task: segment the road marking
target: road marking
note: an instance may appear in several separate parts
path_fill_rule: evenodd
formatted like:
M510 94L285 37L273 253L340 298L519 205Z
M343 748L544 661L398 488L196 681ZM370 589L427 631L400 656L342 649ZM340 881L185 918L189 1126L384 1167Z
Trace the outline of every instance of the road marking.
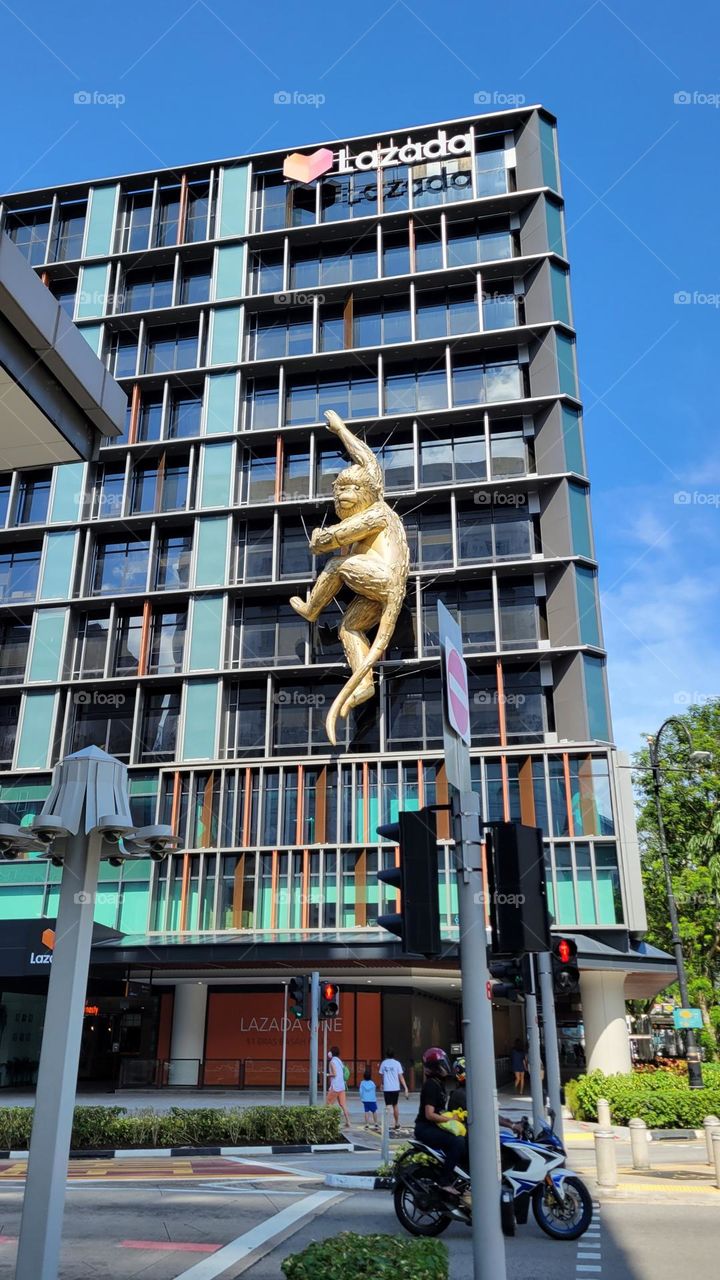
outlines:
M203 1260L178 1276L176 1280L215 1280L230 1267L244 1260L275 1238L299 1225L303 1219L328 1206L330 1202L342 1198L336 1191L319 1191L280 1211L257 1226L229 1243L209 1258Z
M165 1251L170 1252L178 1251L208 1253L215 1253L222 1247L218 1244L207 1244L195 1242L150 1241L133 1240L125 1240L118 1243L117 1247L145 1250Z

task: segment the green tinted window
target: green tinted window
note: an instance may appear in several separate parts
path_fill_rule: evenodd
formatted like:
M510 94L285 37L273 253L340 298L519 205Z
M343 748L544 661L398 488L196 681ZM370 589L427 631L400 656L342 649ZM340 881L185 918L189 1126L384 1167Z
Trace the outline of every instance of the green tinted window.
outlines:
M566 256L562 209L552 201L545 200L548 241L548 245L551 250L564 257Z
M600 647L599 620L597 602L597 575L595 571L581 566L575 566L580 638L582 643Z
M92 188L87 219L86 240L84 256L100 256L112 252L112 243L116 200L118 188L114 186Z
M70 597L73 565L77 536L75 532L60 532L46 534L45 551L39 595L40 600L55 599L66 599Z
M568 276L567 272L551 264L551 287L553 306L553 314L555 319L570 326L570 317L568 287Z
M245 273L245 245L234 245L220 246L216 251L215 274L215 299L219 300L241 296L245 291L244 287Z
M220 667L223 620L223 606L224 598L221 594L194 598L193 602L189 665L190 671L207 670L216 670Z
M212 760L215 756L215 737L218 682L214 680L200 680L187 684L185 691L185 716L184 721L183 760Z
M546 186L559 190L559 184L555 145L555 129L549 122L541 118L539 122L539 127L543 181Z
M84 469L84 462L77 462L55 467L55 482L50 519L50 523L68 522L77 520L83 487Z
M589 731L590 738L606 742L610 740L608 710L603 670L605 661L584 654L583 658Z
M103 325L99 324L86 324L78 327L80 332L96 355L100 355L103 332Z
M28 681L54 681L59 678L61 665L63 640L67 610L63 609L37 611L35 618L35 624Z
M580 415L575 411L564 405L561 407L565 455L567 468L580 474L585 474L580 421Z
M240 310L237 306L215 310L212 315L210 365L230 364L237 363L239 356Z
M80 272L80 278L77 299L77 319L103 316L106 312L109 287L110 264L99 264L83 267Z
M53 727L56 694L52 692L25 694L17 753L17 768L47 768Z
M227 566L228 538L230 523L230 517L199 518L196 527L196 555L195 586L225 585L227 579Z
M225 168L222 173L218 234L219 238L246 234L247 227L248 167L244 165L231 168Z
M199 505L203 508L218 506L229 506L233 473L233 457L234 447L232 443L223 444L207 444L203 445L201 498Z
M575 342L560 334L556 332L559 390L578 399L578 392L575 368Z
M234 373L209 375L206 381L206 408L205 433L209 435L226 433L235 431L236 421L237 387L238 375Z
M587 491L579 486L569 482L568 489L573 553L592 559L592 547L590 529Z

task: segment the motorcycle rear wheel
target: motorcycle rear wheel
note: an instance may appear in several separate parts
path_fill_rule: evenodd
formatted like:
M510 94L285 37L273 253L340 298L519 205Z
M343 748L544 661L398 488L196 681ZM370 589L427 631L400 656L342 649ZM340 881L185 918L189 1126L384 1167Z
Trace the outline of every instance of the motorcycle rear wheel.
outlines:
M438 1195L437 1184L431 1175L418 1173L412 1175L412 1186L400 1179L396 1184L393 1195L395 1212L400 1223L406 1231L415 1236L431 1237L439 1235L450 1225L451 1219L436 1203ZM426 1208L421 1208L417 1201L421 1197L429 1202Z
M564 1206L553 1198L546 1199L547 1188L544 1183L537 1186L532 1196L533 1213L540 1228L554 1240L575 1240L585 1233L590 1224L593 1214L592 1200L589 1192L580 1179L573 1177L567 1177L564 1183L566 1194L566 1202Z

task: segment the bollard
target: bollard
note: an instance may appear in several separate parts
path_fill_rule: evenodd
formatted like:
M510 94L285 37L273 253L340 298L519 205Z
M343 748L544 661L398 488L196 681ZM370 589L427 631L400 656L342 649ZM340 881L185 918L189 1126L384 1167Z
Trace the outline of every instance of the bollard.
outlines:
M714 1160L712 1143L715 1134L720 1134L720 1120L717 1116L709 1115L703 1119L703 1125L705 1132L705 1136L707 1152L707 1160L708 1164L712 1165Z
M603 1130L609 1130L611 1125L610 1105L608 1100L600 1097L597 1101L597 1117L599 1126Z
M617 1187L617 1167L615 1143L615 1138L612 1132L597 1129L594 1136L595 1142L596 1172L598 1185L605 1189L613 1189Z
M632 1118L629 1122L630 1138L633 1169L650 1169L649 1146L649 1137L646 1124L641 1118Z
M383 1165L390 1165L390 1142L389 1119L389 1110L387 1106L383 1106L381 1142L381 1161Z
M715 1184L718 1189L720 1189L720 1134L714 1134L713 1137L712 1142L715 1170Z

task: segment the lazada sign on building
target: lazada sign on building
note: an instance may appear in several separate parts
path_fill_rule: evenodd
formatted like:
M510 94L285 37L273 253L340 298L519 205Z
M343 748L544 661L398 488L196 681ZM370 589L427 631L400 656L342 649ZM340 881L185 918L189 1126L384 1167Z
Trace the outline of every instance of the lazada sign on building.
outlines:
M387 168L392 166L437 161L472 154L472 131L448 137L446 130L440 129L436 137L424 142L409 141L404 144L381 145L352 155L348 147L340 147L336 172L342 174ZM308 184L333 168L335 156L330 148L322 148L309 155L294 152L284 160L283 173L286 178Z

